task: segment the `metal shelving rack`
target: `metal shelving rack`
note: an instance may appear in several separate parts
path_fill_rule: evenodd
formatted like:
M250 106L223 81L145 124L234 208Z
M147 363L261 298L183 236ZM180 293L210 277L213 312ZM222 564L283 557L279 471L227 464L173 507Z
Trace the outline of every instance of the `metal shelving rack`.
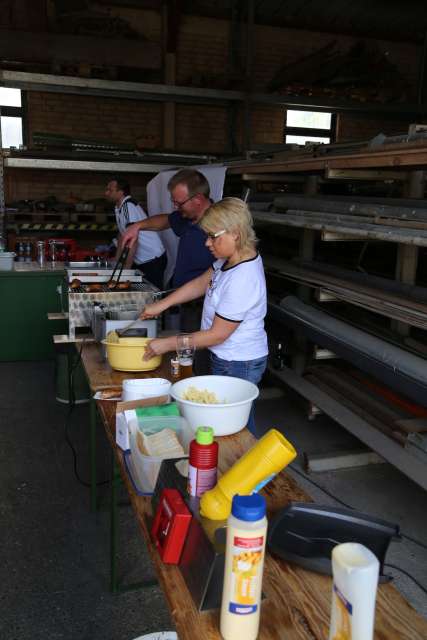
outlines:
M427 168L427 141L410 144L391 144L376 150L361 148L339 154L321 148L311 156L306 152L299 152L276 159L232 163L228 170L229 174L237 174L248 180L252 177L268 182L269 175L281 175L284 184L288 175L302 175L305 182L304 195L311 198L316 195L319 180L330 177L332 170L340 171L340 178L352 179L353 172L363 170L367 177L371 171L373 176L387 179L391 172L400 172L407 185L407 197L422 199L424 192L424 168ZM281 213L257 211L255 202L252 211L256 224L281 225L299 232L299 258L309 261L313 260L315 234L321 234L324 241L332 240L373 239L377 241L398 243L396 272L396 278L403 283L414 284L419 248L427 246L427 230L360 224L356 228L345 222L327 222L311 219L295 212ZM292 367L286 367L280 372L270 367L270 372L280 381L293 389L312 404L333 419L422 487L427 490L427 465L389 437L374 427L362 417L331 396L325 391L303 377L307 362L307 340L297 336L297 342L301 350L294 359ZM309 286L300 283L298 291L300 297L305 303L310 301ZM401 322L394 326L396 333L406 337L409 327ZM270 262L280 272L280 257L274 257Z
M1 129L0 131L0 233L3 232L5 221L5 187L4 182L5 170L10 168L23 169L33 169L63 171L101 172L113 174L122 172L127 173L134 173L155 174L162 170L173 169L177 164L137 162L104 160L86 160L46 158L34 157L21 157L8 155L6 151L1 151ZM95 230L93 225L88 224L84 225L73 224L69 225L54 224L49 226L49 230ZM30 225L26 223L22 228L27 231L34 231L41 230L42 225L36 224ZM96 225L99 230L106 225Z

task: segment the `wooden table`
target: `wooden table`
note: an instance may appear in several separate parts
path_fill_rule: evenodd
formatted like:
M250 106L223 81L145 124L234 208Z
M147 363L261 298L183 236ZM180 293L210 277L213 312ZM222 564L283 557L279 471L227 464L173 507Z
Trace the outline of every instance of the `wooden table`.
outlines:
M326 640L328 636L332 583L331 578L307 571L266 554L263 588L266 598L262 606L259 640ZM152 516L150 499L137 496L134 491L124 468L123 453L115 444L115 402L97 401L97 407L116 458L118 466L159 580L167 600L180 640L220 640L218 611L199 613L195 606L179 570L176 566L164 565L150 539L148 519ZM376 612L375 640L427 640L427 621L418 614L414 610L391 584L379 585ZM266 498L269 514L273 514L291 501L309 501L309 496L283 471L262 492ZM256 441L246 428L236 435L219 438L219 471L224 472ZM86 356L82 358L92 389L107 384L108 380L114 380L114 384L130 375L112 372L96 358L97 345L88 345ZM164 376L167 372L164 367L155 374Z
M99 344L92 342L84 342L81 353L81 358L86 377L91 391L94 394L100 390L111 387L120 387L125 379L134 378L144 378L155 377L170 378L170 364L168 355L163 356L161 365L153 371L137 372L121 372L114 370L104 358ZM96 460L96 435L97 413L95 400L92 398L90 404L90 499L91 511L96 511L97 505L97 483Z

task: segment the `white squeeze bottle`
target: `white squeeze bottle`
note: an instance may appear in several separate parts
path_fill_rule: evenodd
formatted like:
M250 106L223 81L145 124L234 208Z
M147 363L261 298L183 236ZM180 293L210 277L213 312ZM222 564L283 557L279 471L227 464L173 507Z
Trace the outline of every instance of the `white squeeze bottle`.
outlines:
M379 562L375 555L366 547L358 543L349 542L338 545L333 549L332 556L333 582L331 621L329 640L372 640L374 631L375 605L379 571Z
M255 640L258 636L262 582L267 526L265 499L259 493L246 496L234 495L232 503L232 510L227 522L226 552L220 622L220 631L224 640Z

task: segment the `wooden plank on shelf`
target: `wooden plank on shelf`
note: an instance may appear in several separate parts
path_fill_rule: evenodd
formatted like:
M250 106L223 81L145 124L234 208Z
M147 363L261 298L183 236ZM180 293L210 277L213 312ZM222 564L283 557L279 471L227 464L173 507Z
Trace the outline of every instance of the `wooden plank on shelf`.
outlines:
M289 160L273 160L266 162L243 162L229 167L228 173L265 173L317 171L323 171L327 169L354 169L371 168L375 169L390 168L397 170L413 167L423 167L427 165L427 146L424 141L422 144L402 145L390 145L379 150L365 150L359 153L336 155L326 153L320 157L301 157L296 154Z
M403 181L407 179L407 172L401 171L372 169L368 170L356 169L335 169L327 168L325 171L325 178L333 180L335 179L352 180L372 180L376 181L393 180Z
M351 234L346 234L327 231L321 231L321 240L324 242L343 242L356 241L360 242L361 240L360 236L356 236Z
M321 287L327 288L328 293L339 299L373 311L380 314L424 329L427 328L427 306L426 293L422 288L411 285L396 283L383 278L361 274L337 267L330 268L322 263L305 261L301 262L283 260L274 256L265 256L264 262L267 272L271 270L292 281L303 282L314 288Z
M304 467L307 472L320 472L345 469L351 468L355 468L372 464L384 464L386 461L375 452L363 450L364 451L346 451L332 452L328 454L304 454Z
M405 229L398 227L355 222L353 223L348 222L342 223L328 220L321 216L316 216L292 213L283 214L255 211L252 212L255 223L261 222L281 225L291 227L350 235L355 240L371 240L393 242L417 246L427 246L427 231L410 229Z

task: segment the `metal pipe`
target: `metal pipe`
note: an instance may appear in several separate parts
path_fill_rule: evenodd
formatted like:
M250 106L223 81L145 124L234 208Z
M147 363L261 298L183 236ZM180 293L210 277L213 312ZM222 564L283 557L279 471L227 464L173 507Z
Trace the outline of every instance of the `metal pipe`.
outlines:
M333 199L317 198L294 195L283 195L275 198L274 204L277 209L282 209L287 210L291 209L307 211L340 214L395 218L401 218L407 220L416 220L427 221L427 206L422 207L422 204L416 208L408 206L393 206L379 203L361 202L339 200Z
M281 301L280 305L269 304L268 310L271 317L292 327L303 331L305 336L324 347L329 349L355 366L378 378L394 389L406 395L423 406L427 406L427 368L424 359L348 324L312 306L305 304L293 296L288 296Z

